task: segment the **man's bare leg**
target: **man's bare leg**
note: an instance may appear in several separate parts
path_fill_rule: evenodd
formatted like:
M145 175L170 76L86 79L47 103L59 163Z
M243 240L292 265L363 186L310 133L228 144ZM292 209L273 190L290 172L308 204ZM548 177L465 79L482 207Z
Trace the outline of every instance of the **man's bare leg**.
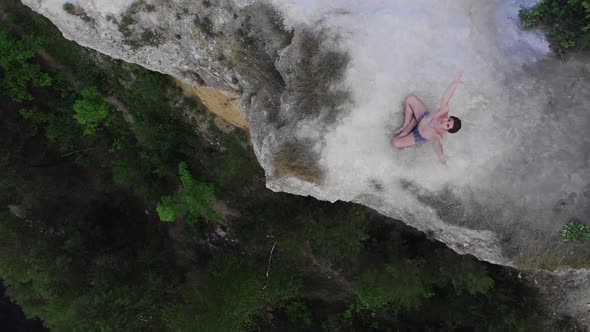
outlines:
M406 98L404 102L405 108L405 118L404 123L401 128L397 130L394 134L395 136L397 133L397 137L402 137L408 134L412 130L413 130L417 123L417 118L421 117L426 111L426 107L420 99L414 95L411 95Z
M395 136L398 137L402 137L407 135L414 129L417 124L417 121L413 114L410 121L400 133Z
M391 144L397 149L401 149L409 147L414 146L416 143L414 135L410 134L403 136L395 137L391 140Z
M393 134L396 135L404 131L408 126L414 117L413 115L414 111L412 110L411 106L407 101L408 97L404 103L405 107L404 113L404 122L402 126L397 130Z

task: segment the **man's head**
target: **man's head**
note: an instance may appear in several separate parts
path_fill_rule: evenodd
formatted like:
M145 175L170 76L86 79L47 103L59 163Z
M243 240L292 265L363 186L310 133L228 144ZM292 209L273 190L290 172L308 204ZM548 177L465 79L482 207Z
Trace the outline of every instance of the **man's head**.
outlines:
M461 120L458 118L454 116L452 116L447 119L449 119L448 122L447 129L449 133L454 133L458 132L461 128Z

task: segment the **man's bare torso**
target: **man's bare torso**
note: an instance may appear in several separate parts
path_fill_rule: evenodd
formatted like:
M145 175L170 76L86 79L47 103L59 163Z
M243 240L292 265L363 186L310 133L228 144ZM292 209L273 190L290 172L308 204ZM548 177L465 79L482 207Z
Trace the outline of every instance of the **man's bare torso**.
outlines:
M441 120L441 116L445 115L439 112L434 113L430 113L424 117L422 121L418 125L418 130L421 136L428 140L432 140L439 136L442 138L447 131L443 129L437 128L437 123Z

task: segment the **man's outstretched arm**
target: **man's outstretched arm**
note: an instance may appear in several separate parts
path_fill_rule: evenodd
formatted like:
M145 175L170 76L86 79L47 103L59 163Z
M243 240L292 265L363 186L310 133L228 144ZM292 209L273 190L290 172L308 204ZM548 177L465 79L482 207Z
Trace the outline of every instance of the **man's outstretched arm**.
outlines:
M450 100L453 96L458 85L458 84L462 82L461 80L463 72L462 70L457 73L457 74L456 78L446 90L443 96L441 104L439 111L441 113L447 113L444 115L448 116L449 108L448 109L448 104Z
M433 146L436 154L440 162L444 165L446 165L446 158L444 155L443 149L442 146L442 138L441 136L437 136L434 140L433 138Z

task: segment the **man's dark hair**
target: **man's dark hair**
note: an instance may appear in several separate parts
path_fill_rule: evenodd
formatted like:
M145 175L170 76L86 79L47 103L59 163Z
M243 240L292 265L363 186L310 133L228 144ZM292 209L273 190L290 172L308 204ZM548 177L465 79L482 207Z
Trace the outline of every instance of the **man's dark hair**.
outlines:
M453 119L453 126L447 131L450 133L455 133L461 129L461 120L458 118L454 116L449 117L452 119Z

